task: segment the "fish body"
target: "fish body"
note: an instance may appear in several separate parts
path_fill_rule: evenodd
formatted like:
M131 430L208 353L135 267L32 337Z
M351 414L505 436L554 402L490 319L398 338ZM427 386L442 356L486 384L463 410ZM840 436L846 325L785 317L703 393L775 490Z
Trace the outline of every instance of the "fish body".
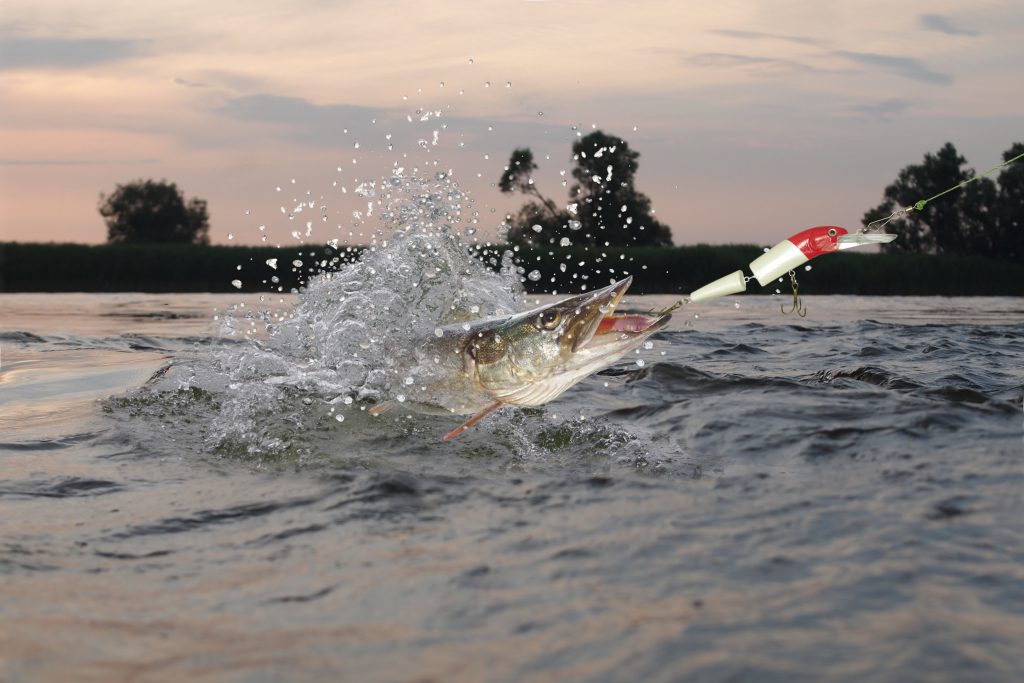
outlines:
M423 402L451 413L474 416L445 438L450 438L502 406L538 406L549 402L591 374L609 365L640 345L652 334L666 325L672 316L618 315L614 312L632 281L630 277L602 289L568 298L518 314L445 327L415 350L422 373L418 378Z

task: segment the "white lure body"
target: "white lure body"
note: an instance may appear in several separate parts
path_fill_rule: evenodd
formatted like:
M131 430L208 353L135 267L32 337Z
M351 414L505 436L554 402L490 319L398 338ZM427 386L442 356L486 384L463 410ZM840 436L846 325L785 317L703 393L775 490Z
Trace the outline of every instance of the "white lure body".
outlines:
M808 256L788 239L780 242L749 264L750 270L761 286L766 286L772 281L805 263L809 260Z
M704 286L690 294L689 298L691 302L698 302L713 298L739 293L746 290L746 279L741 270L737 270Z

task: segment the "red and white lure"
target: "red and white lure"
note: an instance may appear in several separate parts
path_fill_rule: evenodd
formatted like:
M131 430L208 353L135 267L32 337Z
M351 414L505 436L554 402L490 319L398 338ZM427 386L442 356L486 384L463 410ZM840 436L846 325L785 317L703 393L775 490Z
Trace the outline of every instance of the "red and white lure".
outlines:
M738 270L696 290L687 298L692 303L746 291L747 282L755 278L762 287L788 272L792 274L797 267L821 255L869 244L878 244L891 242L896 238L896 234L876 233L850 233L844 228L837 226L818 226L795 234L775 245L748 265L752 276L746 276L742 270ZM794 276L794 299L796 299L795 280Z

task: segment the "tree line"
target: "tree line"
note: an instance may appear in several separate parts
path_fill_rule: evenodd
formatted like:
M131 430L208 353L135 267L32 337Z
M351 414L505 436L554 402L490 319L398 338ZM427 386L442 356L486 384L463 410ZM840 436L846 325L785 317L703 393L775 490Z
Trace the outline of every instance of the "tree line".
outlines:
M672 245L671 229L654 217L650 199L634 187L639 155L622 138L597 130L576 140L572 147L572 180L566 203L559 203L544 195L532 177L538 167L529 148L514 149L497 185L503 193L521 193L529 200L505 221L507 243L520 246L559 246L666 247ZM951 142L934 153L925 154L922 163L905 166L885 189L883 202L863 215L864 226L974 178L969 184L887 223L885 230L899 235L899 239L882 247L884 251L932 254L977 255L1024 264L1024 160L1005 166L996 178L978 178ZM174 183L140 180L118 186L110 196L101 195L99 210L108 227L108 243L178 243L209 244L209 220L206 200L194 198L188 201ZM1024 153L1024 143L1017 142L1003 154L1006 162Z

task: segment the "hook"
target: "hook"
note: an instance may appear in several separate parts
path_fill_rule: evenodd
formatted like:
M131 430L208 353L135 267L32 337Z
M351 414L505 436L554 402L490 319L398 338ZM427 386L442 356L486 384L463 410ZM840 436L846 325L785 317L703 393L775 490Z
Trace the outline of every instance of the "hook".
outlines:
M691 303L689 297L685 297L666 308L657 311L651 310L648 314L655 317L660 317L673 312L685 304Z
M801 317L806 317L807 313L806 309L799 297L798 286L795 271L790 271L789 275L790 275L793 294L793 301L790 311L785 310L784 305L780 303L780 309L783 314L787 315L795 313Z

